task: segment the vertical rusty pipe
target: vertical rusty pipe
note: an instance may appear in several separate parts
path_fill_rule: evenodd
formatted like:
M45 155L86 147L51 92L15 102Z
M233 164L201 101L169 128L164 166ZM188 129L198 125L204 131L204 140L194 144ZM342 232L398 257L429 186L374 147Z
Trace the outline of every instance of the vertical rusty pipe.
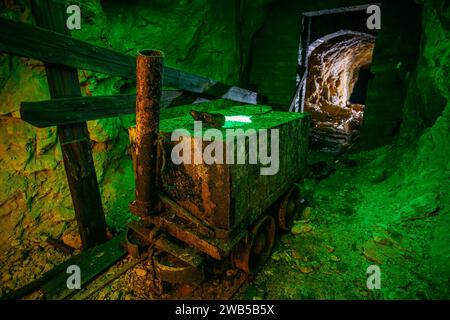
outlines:
M135 200L131 207L131 211L136 215L143 217L147 216L154 212L157 204L156 188L157 170L157 142L158 136L160 109L159 111L162 88L163 68L164 57L163 52L156 50L141 50L137 56L137 78L136 117L136 137L135 154L136 158L135 175Z

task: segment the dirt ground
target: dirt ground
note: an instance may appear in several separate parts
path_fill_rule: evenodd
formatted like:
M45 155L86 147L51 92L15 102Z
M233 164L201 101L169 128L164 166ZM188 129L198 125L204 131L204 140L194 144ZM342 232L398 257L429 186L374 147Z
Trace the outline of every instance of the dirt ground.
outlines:
M431 270L428 250L432 232L442 211L440 207L435 207L426 202L407 215L397 213L403 211L401 195L405 188L404 180L398 178L403 154L400 150L387 147L369 152L356 152L337 157L320 153L312 153L310 157L310 170L301 188L302 196L308 200L308 207L300 213L290 232L281 234L267 263L258 274L248 279L242 274L229 270L222 278L216 277L200 285L186 285L174 287L163 294L157 294L152 290L151 269L148 261L134 262L128 257L110 269L102 277L113 274L128 264L135 265L121 276L85 298L92 299L171 299L175 298L244 299L440 299L449 297L448 279L439 279ZM4 253L0 264L1 280L1 293L5 294L26 284L70 256L39 240L27 242ZM366 285L367 269L371 265L378 265L381 271L381 290L369 290ZM41 298L41 294L37 293L27 298ZM404 203L411 203L410 199L405 195Z
M340 158L317 153L311 155L310 161L317 170L302 186L303 194L310 202L310 206L296 222L290 233L281 236L270 259L263 269L237 297L251 299L444 299L450 296L449 282L444 276L440 279L430 271L429 245L438 215L442 214L442 210L425 205L416 209L411 216L399 216L396 211L402 211L400 195L405 187L404 182L396 177L400 170L401 150L386 148L367 153L354 153ZM371 265L380 266L381 276L381 290L369 290L366 283L368 278L367 269ZM389 161L396 158L397 162Z

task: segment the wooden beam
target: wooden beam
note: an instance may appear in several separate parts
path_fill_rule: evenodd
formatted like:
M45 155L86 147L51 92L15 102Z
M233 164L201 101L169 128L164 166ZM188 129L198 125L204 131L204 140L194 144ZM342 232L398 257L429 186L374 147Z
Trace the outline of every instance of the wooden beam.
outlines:
M132 56L117 52L97 46L91 45L86 42L73 38L68 35L68 29L64 26L65 30L59 29L60 33L45 29L38 26L34 26L4 18L0 18L0 29L10 31L0 33L0 51L12 54L31 58L45 62L103 73L135 79L135 73L134 60ZM60 6L56 5L52 10L52 14L60 14L62 18L66 16L66 12Z
M366 11L369 6L374 4L380 6L381 6L381 3L375 3L371 4L357 5L331 9L326 9L315 11L303 12L302 15L312 17L331 14L335 14L351 12L360 11Z
M71 265L76 265L80 267L81 275L81 281L82 287L96 276L104 271L114 263L127 254L122 245L125 239L125 234L123 231L107 242L96 247L85 250L79 254L73 256L64 262L55 266L40 277L19 289L1 297L0 300L18 300L42 288L47 299L62 299L80 292L73 290L69 290L66 284L67 278L71 275L67 273L67 268Z
M78 292L76 289L69 289L67 286L67 281L71 274L66 273L67 267L74 264L80 268L81 284L82 288L94 278L127 254L125 250L122 246L124 239L125 233L121 233L107 242L84 251L84 252L71 258L63 264L64 268L63 269L59 268L59 272L53 275L52 279L42 284L42 289L47 300L59 300L64 299Z
M58 134L61 145L65 168L81 238L84 248L92 247L106 241L106 224L93 160L91 147L86 122L82 123L58 126ZM81 96L77 70L72 68L54 65L46 63L46 72L51 98L74 97ZM53 9L53 2L46 0L31 0L32 12L38 25L64 33L68 32L65 23L65 15L61 12ZM5 29L9 31L0 34L12 34L12 30ZM13 35L19 39L21 35Z
M129 114L135 114L136 110L136 94L128 94L126 95L102 96L63 98L36 102L23 102L20 109L21 119L39 128L76 123L105 118ZM161 102L161 108L167 108L177 106L195 104L208 101L209 100L200 99L194 94L181 91L171 90L173 91L163 91Z
M73 300L86 300L93 295L98 292L131 269L135 267L140 263L149 258L146 254L138 259L134 259L122 265L118 266L113 266L108 270L106 270L103 274L92 280L92 282L87 285L84 290L82 289L77 292L69 297L68 299Z
M15 55L27 57L49 63L60 65L123 77L135 80L136 61L133 56L121 53L72 38L64 33L68 33L66 28L59 33L3 18L0 18L0 30L8 30L8 32L0 32L0 51ZM267 99L254 92L234 86L230 86L208 78L165 66L163 80L164 85L199 94L207 98L221 98L248 104L265 103ZM52 8L52 12L63 16L67 15L63 9L56 5Z

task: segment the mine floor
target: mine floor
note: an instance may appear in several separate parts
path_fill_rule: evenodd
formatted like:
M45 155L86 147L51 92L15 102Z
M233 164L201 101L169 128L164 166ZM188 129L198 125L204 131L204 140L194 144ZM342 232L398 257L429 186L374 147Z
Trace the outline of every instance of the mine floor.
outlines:
M311 155L310 161L315 169L302 187L303 195L310 200L310 206L296 222L290 233L282 235L270 259L263 269L237 297L251 299L441 299L449 296L449 285L439 285L439 280L432 277L429 257L428 246L433 236L429 231L433 230L436 218L440 213L440 209L425 201L410 210L409 215L399 217L398 212L402 210L404 182L398 178L401 154L400 150L388 147L365 153L356 153L341 157L333 157L318 153ZM381 273L381 290L369 290L366 283L368 278L367 269L369 265L379 265ZM416 197L422 196L418 188Z
M88 299L170 299L175 298L244 299L436 299L449 297L449 285L439 285L439 279L433 278L430 268L432 263L428 260L428 246L432 236L429 231L433 229L441 210L425 202L422 206L413 207L407 215L399 215L400 207L409 201L404 193L404 180L398 178L401 170L398 166L404 154L399 149L386 147L369 152L351 152L339 157L316 152L310 155L310 170L301 188L303 197L308 200L308 207L299 214L291 231L280 235L272 254L267 263L257 275L248 279L242 274L229 270L224 277L214 279L201 285L191 285L179 286L167 294L157 295L151 290L150 265L146 261L138 263L119 277L91 295ZM22 286L70 256L37 239L11 248L1 254L7 259L2 259L0 269L2 275L1 288L2 294ZM381 272L381 290L369 290L366 285L367 269L371 265L379 265ZM115 272L131 261L128 257L110 269L102 277ZM35 293L28 298L39 298L41 294Z

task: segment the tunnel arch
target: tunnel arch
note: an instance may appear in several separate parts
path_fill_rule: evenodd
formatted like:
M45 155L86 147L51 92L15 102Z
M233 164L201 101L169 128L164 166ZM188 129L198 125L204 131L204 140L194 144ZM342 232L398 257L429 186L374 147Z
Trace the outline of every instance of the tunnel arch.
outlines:
M313 145L318 146L326 151L337 153L346 149L358 138L364 111L364 97L370 75L369 69L371 64L375 42L375 36L365 33L348 30L342 30L317 39L309 46L307 54L308 58L306 84L303 91L303 110L310 113L312 117L312 125L311 136ZM351 103L352 93L354 98L358 103ZM354 90L365 91L354 95ZM360 71L364 71L364 77L360 77Z

